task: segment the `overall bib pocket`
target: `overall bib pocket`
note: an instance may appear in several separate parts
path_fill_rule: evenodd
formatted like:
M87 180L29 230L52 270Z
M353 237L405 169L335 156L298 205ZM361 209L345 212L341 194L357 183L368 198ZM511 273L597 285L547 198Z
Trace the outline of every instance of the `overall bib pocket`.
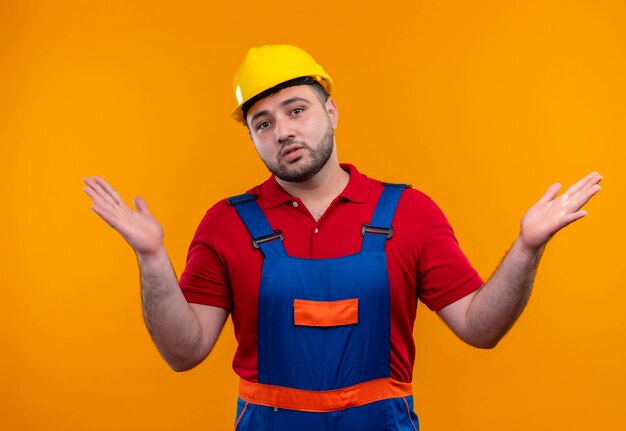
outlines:
M358 371L360 328L358 324L358 310L359 300L355 298L335 301L315 301L295 299L293 304L294 314L296 358L299 369L300 382L313 383L313 388L319 390L327 390L347 386L357 379Z

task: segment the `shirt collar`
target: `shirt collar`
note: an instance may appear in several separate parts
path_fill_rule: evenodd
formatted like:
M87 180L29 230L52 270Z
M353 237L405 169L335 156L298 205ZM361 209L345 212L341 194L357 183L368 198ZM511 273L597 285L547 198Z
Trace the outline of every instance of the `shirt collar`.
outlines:
M344 190L340 193L339 197L355 203L362 203L366 202L368 194L368 184L367 177L359 172L352 164L341 164L341 167L350 174L350 179ZM293 200L292 196L282 189L276 180L275 176L272 176L262 184L260 188L261 194L260 204L265 209L276 207Z

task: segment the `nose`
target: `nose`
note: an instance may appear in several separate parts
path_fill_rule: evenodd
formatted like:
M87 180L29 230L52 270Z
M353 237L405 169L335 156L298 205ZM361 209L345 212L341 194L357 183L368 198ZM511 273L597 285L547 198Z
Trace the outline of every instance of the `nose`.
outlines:
M283 116L277 116L274 121L275 121L274 129L275 137L277 143L282 145L286 141L295 138L295 135L292 128L288 118L286 118Z

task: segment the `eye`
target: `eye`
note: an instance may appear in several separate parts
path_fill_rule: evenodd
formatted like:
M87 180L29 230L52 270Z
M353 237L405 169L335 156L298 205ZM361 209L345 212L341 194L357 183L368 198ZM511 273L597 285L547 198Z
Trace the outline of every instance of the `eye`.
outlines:
M298 115L302 113L305 109L301 107L299 107L292 109L290 112L291 115Z
M262 130L268 127L269 127L270 123L269 121L263 121L259 123L256 125L257 130Z

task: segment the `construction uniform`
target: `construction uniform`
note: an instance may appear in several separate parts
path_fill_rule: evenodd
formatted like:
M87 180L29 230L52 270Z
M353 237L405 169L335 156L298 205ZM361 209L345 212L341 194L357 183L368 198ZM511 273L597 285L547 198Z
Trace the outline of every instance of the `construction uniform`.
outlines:
M326 258L309 258L288 254L289 236L298 236L285 220L276 225L278 211L307 211L296 206L298 202L283 192L287 200L273 208L263 190L278 187L273 178L248 194L235 197L208 212L191 245L187 268L181 278L181 287L189 301L224 307L232 311L239 346L233 365L241 380L236 423L237 430L417 430L419 426L413 407L411 381L414 350L411 333L418 295L431 308L438 309L477 289L483 283L460 251L449 227L428 205L429 199L418 192L368 179L351 166L345 165L352 177L346 189L317 222L320 228L343 214L354 220L346 226L346 236L337 231L338 244L345 236L360 237L360 247L352 253ZM424 239L413 241L399 236L423 231ZM356 205L363 214L359 219L349 213ZM404 207L398 219L393 219L400 201ZM432 226L421 228L431 219L438 220ZM228 232L234 233L236 240L228 241ZM425 214L418 214L414 208L425 208ZM414 220L419 226L412 228L407 220ZM358 203L357 193L368 198ZM247 283L241 276L249 268ZM242 230L248 235L245 241L241 240Z

